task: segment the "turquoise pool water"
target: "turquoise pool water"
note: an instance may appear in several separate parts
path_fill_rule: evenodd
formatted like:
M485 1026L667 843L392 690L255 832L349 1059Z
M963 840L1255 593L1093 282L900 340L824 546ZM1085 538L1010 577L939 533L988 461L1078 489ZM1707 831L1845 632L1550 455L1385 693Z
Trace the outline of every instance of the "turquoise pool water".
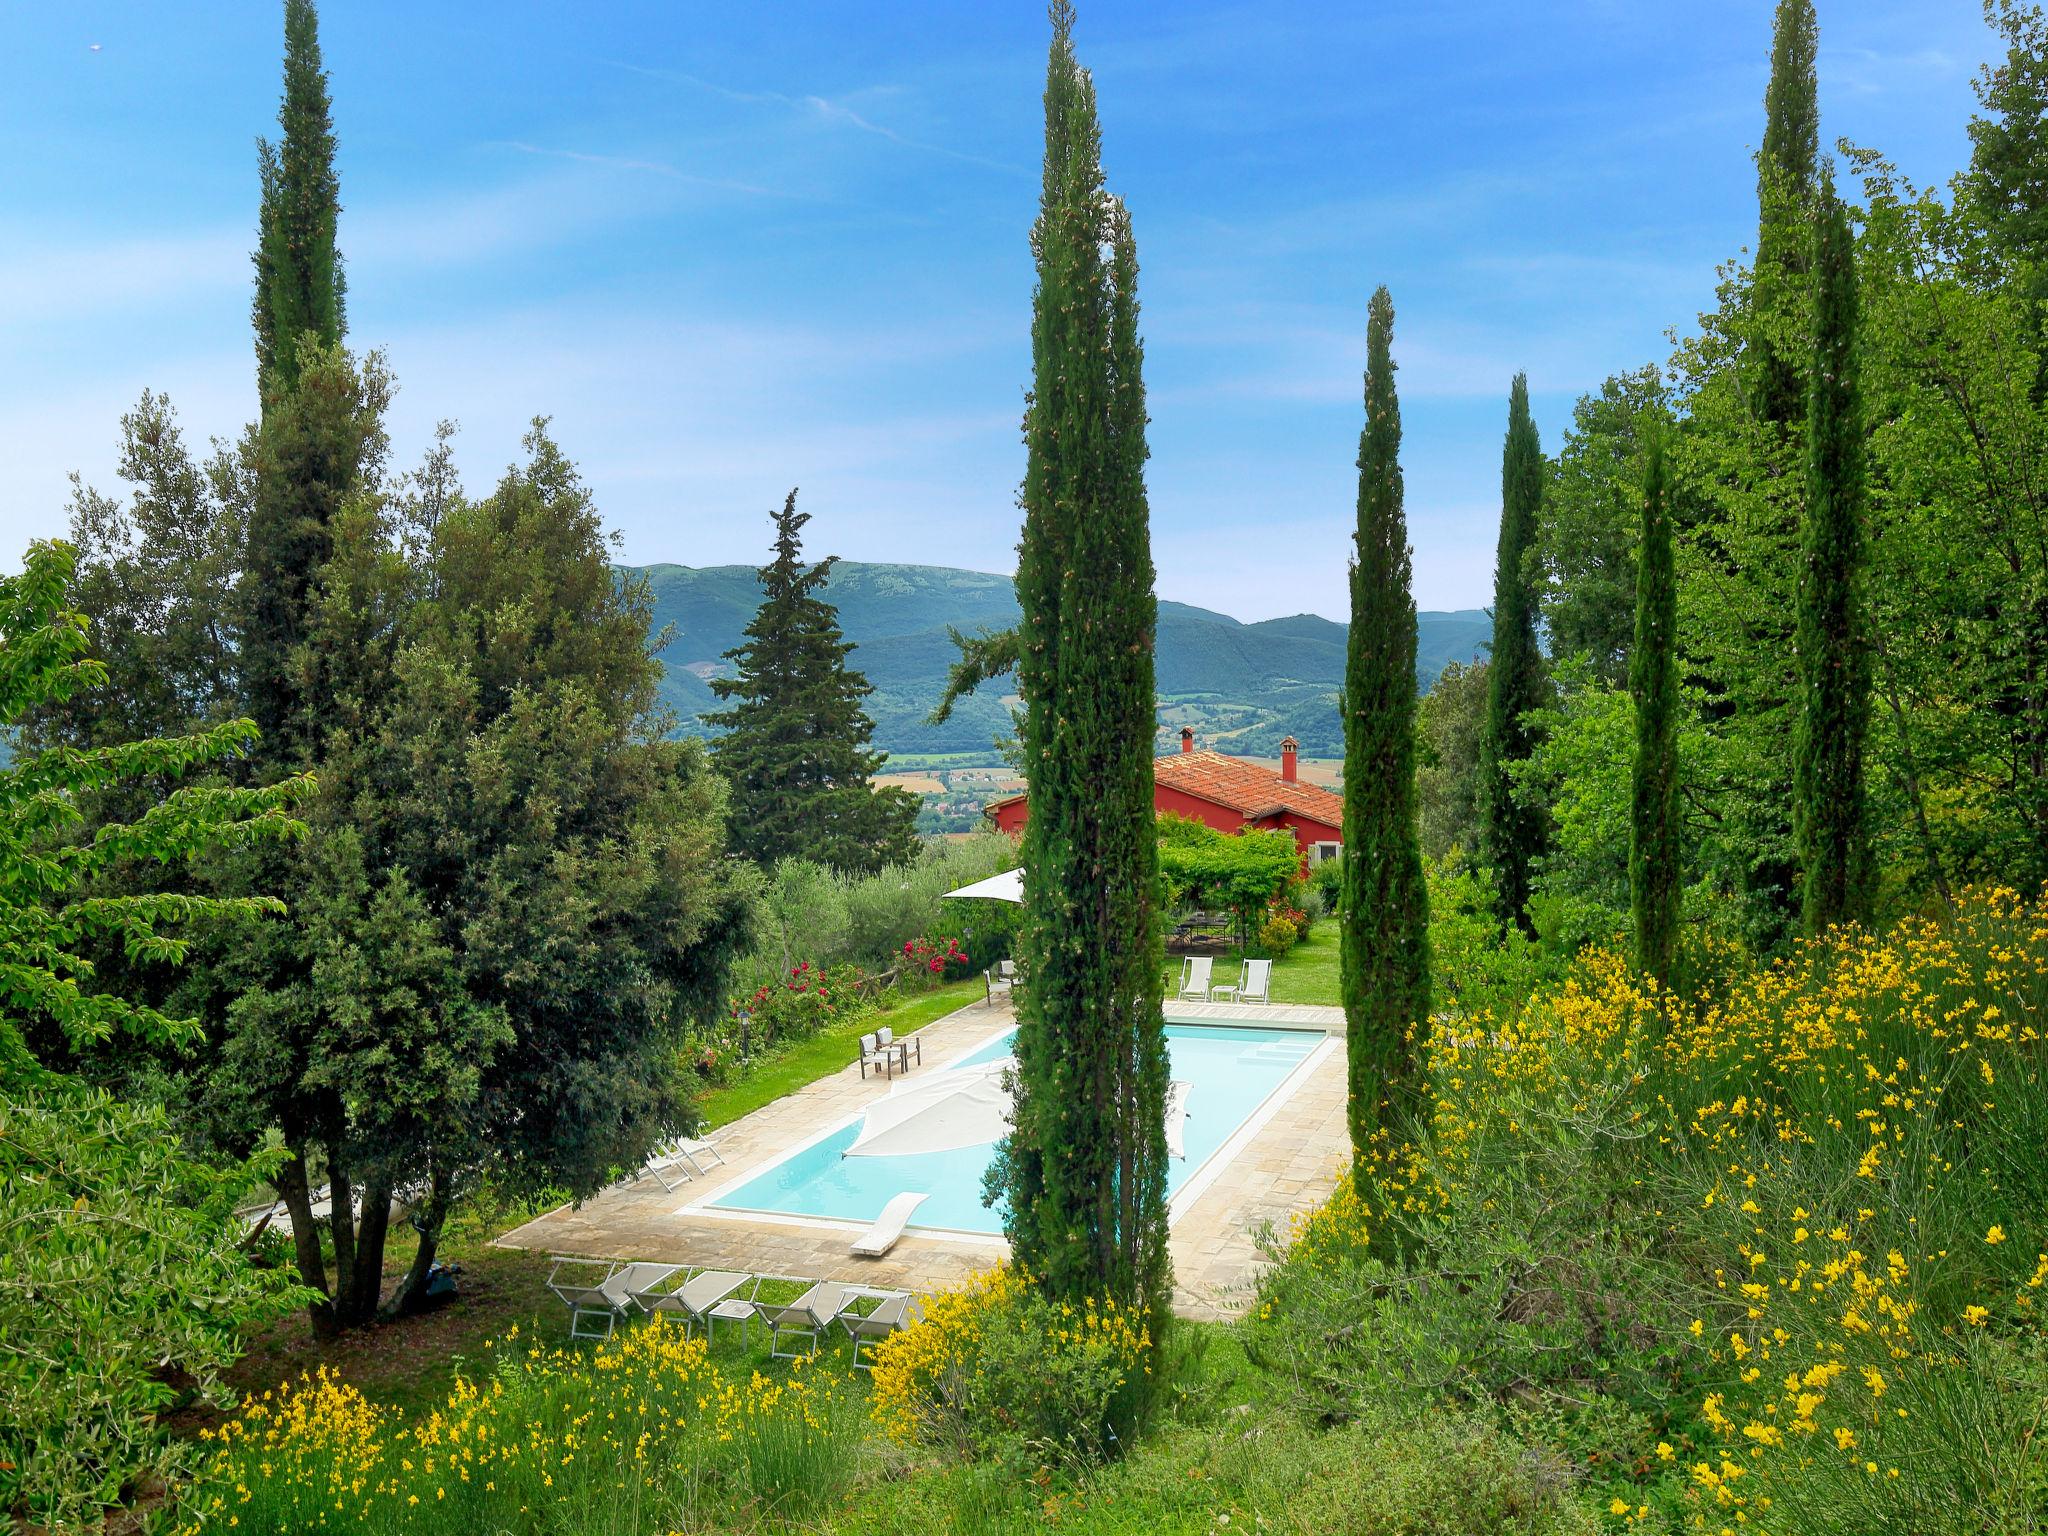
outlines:
M912 1226L994 1234L1002 1231L1000 1211L981 1204L982 1177L995 1148L993 1143L944 1153L878 1157L842 1155L861 1129L857 1118L706 1202L710 1207L870 1222L899 1191L918 1190L929 1194L914 1214ZM1187 1157L1169 1159L1169 1198L1194 1175L1325 1038L1321 1032L1169 1023L1166 1029L1171 1078L1190 1083L1184 1135ZM998 1036L948 1068L996 1060L1010 1054L1013 1031Z

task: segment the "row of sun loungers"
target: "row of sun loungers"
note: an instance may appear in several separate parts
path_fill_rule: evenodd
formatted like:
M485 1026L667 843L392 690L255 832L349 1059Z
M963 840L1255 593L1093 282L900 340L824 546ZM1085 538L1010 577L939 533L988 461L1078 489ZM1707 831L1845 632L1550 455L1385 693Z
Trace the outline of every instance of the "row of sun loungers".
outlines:
M786 1359L815 1354L835 1325L852 1338L854 1367L867 1370L871 1362L862 1358L862 1344L871 1347L921 1316L921 1304L907 1291L871 1288L835 1281L809 1282L787 1277L646 1262L625 1262L557 1257L547 1284L569 1309L571 1338L609 1340L619 1323L637 1314L678 1318L688 1335L700 1327L715 1342L717 1323L738 1324L744 1340L756 1320L768 1330L771 1356ZM763 1286L779 1291L803 1288L793 1300L763 1299Z
M637 1176L656 1177L666 1192L673 1193L694 1176L704 1176L710 1168L725 1163L722 1154L710 1142L696 1138L679 1138L653 1150Z

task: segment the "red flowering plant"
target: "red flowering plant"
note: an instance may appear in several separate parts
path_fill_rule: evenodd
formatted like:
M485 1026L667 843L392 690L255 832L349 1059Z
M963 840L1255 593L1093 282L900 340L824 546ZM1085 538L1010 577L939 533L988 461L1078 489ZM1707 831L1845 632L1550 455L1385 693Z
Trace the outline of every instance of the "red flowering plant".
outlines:
M897 967L898 985L910 990L931 986L966 973L971 963L966 952L955 939L948 937L912 939L903 944Z
M697 1043L693 1065L702 1076L720 1081L731 1068L775 1049L778 1045L808 1037L834 1025L853 1020L872 1010L873 981L853 967L839 967L829 971L806 960L792 967L787 974L730 1000L726 1017L719 1028Z

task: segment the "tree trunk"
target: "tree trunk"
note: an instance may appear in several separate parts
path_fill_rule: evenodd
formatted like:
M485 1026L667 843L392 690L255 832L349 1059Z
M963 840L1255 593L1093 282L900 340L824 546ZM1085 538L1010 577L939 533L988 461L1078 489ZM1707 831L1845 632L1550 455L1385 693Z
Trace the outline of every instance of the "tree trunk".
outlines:
M321 1294L321 1298L310 1305L309 1317L316 1334L330 1337L336 1330L328 1290L320 1238L311 1209L312 1204L303 1152L295 1147L280 1169L275 1183L290 1215L295 1256L301 1280L305 1285Z
M360 1327L376 1320L382 1293L382 1269L388 1233L391 1202L390 1182L381 1176L367 1180L361 1190L361 1213L356 1225L351 1267L342 1281L337 1310L342 1327Z
M416 1254L396 1293L381 1314L389 1318L413 1315L425 1310L429 1278L437 1257L438 1243L448 1212L449 1192L444 1172L438 1166L432 1174L426 1191L413 1209L411 1220L419 1239Z

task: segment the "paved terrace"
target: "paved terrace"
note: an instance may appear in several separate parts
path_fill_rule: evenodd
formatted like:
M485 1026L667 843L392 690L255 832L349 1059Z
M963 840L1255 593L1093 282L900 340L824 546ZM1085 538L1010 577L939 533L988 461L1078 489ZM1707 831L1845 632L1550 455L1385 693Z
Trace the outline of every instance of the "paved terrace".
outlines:
M720 1129L712 1138L727 1162L671 1193L650 1176L543 1215L496 1239L498 1245L569 1255L676 1263L933 1292L951 1287L1007 1252L1001 1239L910 1230L887 1257L858 1259L847 1250L864 1223L828 1225L793 1218L684 1212L887 1092L891 1084L873 1071L865 1081L851 1064ZM1170 1234L1177 1313L1210 1320L1241 1314L1260 1261L1253 1235L1265 1222L1283 1230L1289 1217L1322 1201L1348 1164L1342 1010L1298 1005L1248 1006L1207 1003L1168 1005L1174 1021L1320 1028L1335 1038L1287 1087L1286 1096L1248 1137L1241 1131L1197 1177L1192 1198L1176 1199ZM977 1002L923 1028L923 1062L912 1075L944 1067L1015 1023L1011 1007Z

